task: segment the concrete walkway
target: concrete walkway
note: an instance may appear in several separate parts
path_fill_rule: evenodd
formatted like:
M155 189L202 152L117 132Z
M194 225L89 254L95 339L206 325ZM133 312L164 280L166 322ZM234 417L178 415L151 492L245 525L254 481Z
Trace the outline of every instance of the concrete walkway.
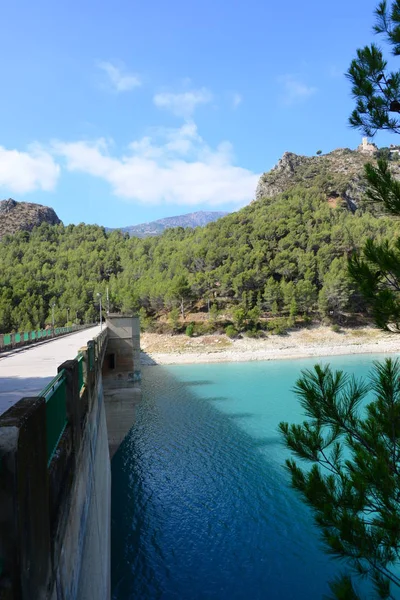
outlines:
M57 367L65 361L75 358L80 348L84 346L100 332L100 326L87 329L35 346L10 353L3 357L0 354L0 415L23 397L36 396L57 374Z

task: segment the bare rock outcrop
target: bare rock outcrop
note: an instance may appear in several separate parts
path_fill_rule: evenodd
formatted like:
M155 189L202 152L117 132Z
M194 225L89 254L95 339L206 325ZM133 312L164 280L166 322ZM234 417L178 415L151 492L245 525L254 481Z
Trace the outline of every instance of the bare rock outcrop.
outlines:
M13 234L20 230L31 231L34 227L39 225L43 222L47 222L51 225L61 224L61 221L53 209L42 205L32 203L18 202L10 198L9 199L0 201L0 238L8 234Z
M357 151L353 151L347 148L341 148L320 156L302 156L289 152L285 152L274 168L261 176L256 191L256 201L262 198L271 198L297 186L315 189L325 194L328 200L336 199L335 205L345 204L349 210L354 211L361 203L365 194L364 165L368 162L376 163L376 157ZM395 176L400 178L400 162L391 160L391 169Z

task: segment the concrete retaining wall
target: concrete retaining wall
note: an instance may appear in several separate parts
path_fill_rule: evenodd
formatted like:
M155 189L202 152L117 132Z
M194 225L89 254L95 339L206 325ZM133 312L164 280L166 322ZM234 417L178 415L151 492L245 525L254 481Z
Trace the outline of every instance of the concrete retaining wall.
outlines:
M110 596L110 522L111 476L101 370L107 341L105 331L83 349L83 373L76 358L59 365L66 378L66 404L68 421L49 463L46 442L46 402L44 398L24 398L0 416L0 600L108 600Z
M75 475L68 503L65 504L63 509L65 524L60 523L55 542L55 552L58 559L54 574L55 582L51 600L105 600L110 598L110 535L111 503L111 474L102 384L100 376L86 424L82 441L80 455L75 467Z
M43 397L22 399L0 416L0 600L110 600L111 481L110 452L114 453L134 422L134 406L140 398L140 357L139 320L135 317L112 315L107 322L108 328L81 350L79 359L69 360L59 366L62 379L65 391L62 402L56 394L56 384L47 387ZM54 424L48 416L49 398L56 402L62 416L60 429L51 429ZM48 431L57 441L48 448L46 441Z

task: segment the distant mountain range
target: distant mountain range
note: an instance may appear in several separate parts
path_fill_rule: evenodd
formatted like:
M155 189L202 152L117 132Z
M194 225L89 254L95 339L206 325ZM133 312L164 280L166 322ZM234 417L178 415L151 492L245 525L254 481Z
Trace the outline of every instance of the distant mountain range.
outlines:
M211 222L212 222L230 213L219 211L200 211L192 213L171 217L169 217L146 223L118 228L113 228L128 233L132 237L141 237L156 236L162 234L164 230L175 227L192 228L199 226L204 226ZM107 230L111 230L110 228L106 228Z
M62 223L52 208L37 204L22 202L18 202L10 198L6 200L0 200L0 239L7 234L13 234L20 230L31 231L34 227L46 222L52 225ZM106 231L111 231L114 229L129 233L131 237L135 236L141 238L160 235L166 229L175 227L192 228L199 226L204 226L230 213L219 211L199 211L193 213L161 219L146 223L118 228L111 228L105 227Z

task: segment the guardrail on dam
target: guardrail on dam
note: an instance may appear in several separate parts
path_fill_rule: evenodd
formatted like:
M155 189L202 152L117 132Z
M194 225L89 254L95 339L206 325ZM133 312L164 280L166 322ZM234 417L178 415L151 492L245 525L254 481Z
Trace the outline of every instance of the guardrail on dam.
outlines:
M78 356L60 365L56 376L38 397L22 399L0 416L0 600L108 600L110 596L110 529L111 475L110 460L132 425L136 403L140 400L140 331L138 318L124 315L108 315L105 330L80 350Z

